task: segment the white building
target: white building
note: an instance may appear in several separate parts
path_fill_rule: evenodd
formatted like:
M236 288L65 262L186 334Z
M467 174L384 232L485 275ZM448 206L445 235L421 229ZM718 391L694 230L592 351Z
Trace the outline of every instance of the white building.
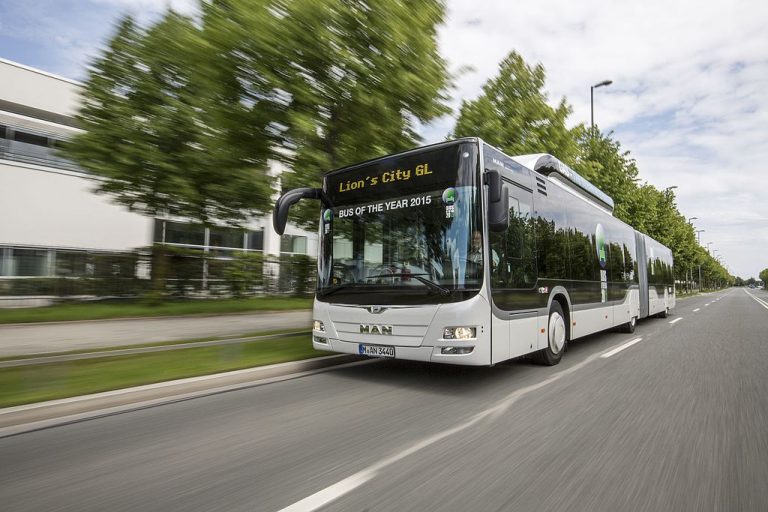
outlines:
M145 217L110 202L109 197L92 193L97 178L57 155L56 146L79 131L75 119L82 87L80 83L0 58L0 277L7 278L74 276L88 275L87 252L128 252L158 242L208 251L225 258L234 251L258 251L275 256L286 253L317 254L317 235L289 226L282 238L273 231L270 216L254 219L245 230L199 228L190 223Z

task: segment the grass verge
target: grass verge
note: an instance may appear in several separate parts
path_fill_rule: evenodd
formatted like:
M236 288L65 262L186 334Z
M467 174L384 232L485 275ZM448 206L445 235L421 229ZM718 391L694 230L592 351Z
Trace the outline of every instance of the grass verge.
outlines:
M108 356L101 358L0 369L0 408L93 393L183 378L323 356L329 354L313 350L308 334L272 340L208 347L192 348L175 351L121 356Z
M149 304L137 302L127 303L116 303L64 304L34 308L0 309L0 324L111 319L131 317L151 317L193 315L209 315L277 310L312 309L312 298L278 297L259 297L248 299L228 299L173 301L156 304Z
M54 356L84 354L97 353L139 348L160 347L184 344L198 343L214 341L225 341L235 339L257 337L261 337L306 331L308 337L311 332L311 325L300 328L252 332L235 335L227 336L213 336L200 338L153 342L134 344L102 347L53 352L46 352L22 355L8 356L0 357L0 362L24 359L32 359L49 357ZM252 340L255 342L260 340Z

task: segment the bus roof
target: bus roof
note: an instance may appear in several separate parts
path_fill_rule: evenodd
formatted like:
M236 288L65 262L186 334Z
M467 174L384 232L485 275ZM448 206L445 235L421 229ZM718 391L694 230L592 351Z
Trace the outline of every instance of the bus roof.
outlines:
M615 205L613 199L554 156L547 154L531 154L527 155L512 156L513 159L524 166L548 177L553 178L553 174L566 184L576 188L578 192L586 194L588 198L594 201L612 213Z

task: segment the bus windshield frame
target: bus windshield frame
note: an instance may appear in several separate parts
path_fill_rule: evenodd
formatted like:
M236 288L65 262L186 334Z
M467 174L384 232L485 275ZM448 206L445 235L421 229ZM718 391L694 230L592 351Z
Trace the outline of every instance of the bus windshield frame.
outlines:
M354 305L367 304L405 305L446 303L465 300L477 294L482 287L484 278L482 195L478 143L464 140L386 157L336 171L325 176L323 188L333 204L332 208L322 208L320 223L320 254L316 297L320 301Z

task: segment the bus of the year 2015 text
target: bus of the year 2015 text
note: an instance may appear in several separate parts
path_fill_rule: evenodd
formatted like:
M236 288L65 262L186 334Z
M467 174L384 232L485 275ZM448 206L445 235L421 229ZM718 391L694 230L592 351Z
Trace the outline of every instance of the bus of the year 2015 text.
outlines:
M638 320L652 315L664 317L675 304L672 251L612 216L613 200L553 156L542 154L511 157L476 138L467 138L418 148L339 169L325 175L322 188L304 188L288 191L276 201L273 220L277 233L284 233L290 206L305 197L320 200L318 276L313 315L312 343L316 350L466 365L489 365L533 352L543 364L558 364L569 340L615 327L632 333Z

